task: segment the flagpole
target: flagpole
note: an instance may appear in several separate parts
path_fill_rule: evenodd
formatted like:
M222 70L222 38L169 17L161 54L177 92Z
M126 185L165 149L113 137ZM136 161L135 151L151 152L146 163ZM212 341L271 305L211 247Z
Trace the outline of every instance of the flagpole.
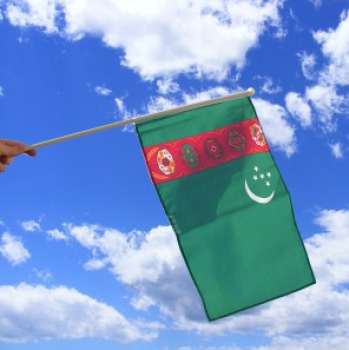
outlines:
M129 119L120 121L113 123L78 132L67 135L53 139L41 142L29 146L25 149L25 153L30 150L39 148L61 142L95 133L117 127L126 125L131 123L135 124L149 120L156 119L167 116L197 108L202 107L208 106L227 101L235 100L255 95L255 91L253 88L249 88L245 91L221 97L192 104L178 107L166 111L158 112Z

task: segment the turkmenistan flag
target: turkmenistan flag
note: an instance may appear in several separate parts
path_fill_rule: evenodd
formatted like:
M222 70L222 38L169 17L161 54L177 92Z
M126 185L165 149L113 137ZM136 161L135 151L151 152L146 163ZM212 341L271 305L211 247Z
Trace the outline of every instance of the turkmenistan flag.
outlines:
M203 301L207 316L211 321L260 304L299 290L316 282L300 235L297 229L290 197L269 149L250 97L197 108L163 118L139 123L137 129L149 171L163 206L176 234L180 248L188 268Z

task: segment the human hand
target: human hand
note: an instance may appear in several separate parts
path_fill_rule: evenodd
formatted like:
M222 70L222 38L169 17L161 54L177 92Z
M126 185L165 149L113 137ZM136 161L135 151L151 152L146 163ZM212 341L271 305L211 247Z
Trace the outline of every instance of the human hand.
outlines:
M0 172L2 172L6 171L7 165L13 164L12 163L15 157L24 153L28 154L30 156L35 156L36 154L36 150L33 150L25 151L27 147L26 145L20 142L0 139Z

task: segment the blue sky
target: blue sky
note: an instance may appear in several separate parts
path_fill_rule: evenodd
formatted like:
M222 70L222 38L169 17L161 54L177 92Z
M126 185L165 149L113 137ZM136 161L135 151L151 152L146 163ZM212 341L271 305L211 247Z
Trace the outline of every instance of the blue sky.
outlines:
M116 349L203 350L349 349L349 256L347 252L349 219L347 174L349 170L349 4L343 0L261 0L145 1L102 0L98 1L66 0L2 0L0 4L0 98L1 138L14 139L30 144L124 119L244 90L251 86L257 90L253 100L276 161L292 196L297 222L317 278L317 284L302 291L240 314L212 323L206 321L201 303L182 260L176 241L147 172L136 135L132 127L115 129L40 149L35 159L21 155L0 177L1 198L0 213L0 349Z

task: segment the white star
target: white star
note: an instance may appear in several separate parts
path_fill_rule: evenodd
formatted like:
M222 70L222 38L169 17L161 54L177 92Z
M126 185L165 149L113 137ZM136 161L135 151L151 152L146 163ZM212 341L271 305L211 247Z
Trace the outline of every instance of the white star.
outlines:
M259 169L256 165L254 168L254 171L258 172Z
M267 175L270 179L271 176L271 173L269 172L268 171Z
M255 176L253 176L253 180L256 180L254 181L258 180L258 178L255 174Z
M270 182L268 180L266 183L266 186L270 187L268 186L270 186Z
M265 177L264 173L263 175L262 173L260 176L261 179L264 179Z

